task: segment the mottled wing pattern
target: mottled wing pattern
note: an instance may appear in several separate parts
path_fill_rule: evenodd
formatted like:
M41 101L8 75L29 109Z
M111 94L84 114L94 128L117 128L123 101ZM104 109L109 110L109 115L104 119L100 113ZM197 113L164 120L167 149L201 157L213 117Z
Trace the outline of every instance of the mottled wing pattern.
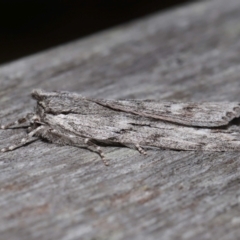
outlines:
M118 114L120 112L113 111L109 108L100 105L91 100L86 98L81 95L76 93L64 92L47 92L40 89L32 90L32 97L37 101L37 105L44 109L44 112L55 115L62 114L79 114L89 116L89 115L94 116L108 116L111 112L111 115Z
M143 147L153 147L169 149L184 150L229 151L240 151L240 142L239 125L230 125L226 128L202 128L190 126L179 125L165 121L158 121L141 116L118 111L119 114L108 116L85 115L79 114L59 114L57 115L47 114L44 121L47 125L52 126L66 138L66 136L74 141L75 138L80 137L91 139L98 143L113 144L120 144L128 146L135 146L139 145ZM60 143L55 140L53 142Z
M207 102L197 103L189 102L185 103L177 102L160 102L149 100L124 100L120 101L108 100L94 100L90 99L103 106L120 111L132 113L141 116L150 117L156 119L158 119L189 126L206 127L215 127L227 125L231 120L240 116L240 102L223 102L219 103L215 102Z
M102 151L98 143L111 144L121 144L138 150L141 154L147 154L142 147L152 147L182 150L227 151L240 151L240 133L239 122L236 121L228 124L231 120L240 116L240 104L236 102L230 102L212 103L214 102L198 103L160 102L149 100L97 100L84 97L78 94L66 92L47 92L40 90L33 90L32 97L37 100L36 112L28 114L26 116L8 124L0 126L1 129L6 129L12 126L28 122L30 131L20 142L0 150L3 152L10 151L35 141L39 137L57 144L84 147L96 152L100 155L105 165L108 164Z

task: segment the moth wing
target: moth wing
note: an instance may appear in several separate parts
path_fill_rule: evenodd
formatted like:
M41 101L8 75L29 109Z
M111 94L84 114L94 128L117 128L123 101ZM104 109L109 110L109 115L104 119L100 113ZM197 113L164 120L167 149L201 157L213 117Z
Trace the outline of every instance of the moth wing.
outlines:
M149 100L123 100L119 101L113 100L93 100L97 103L115 110L131 113L141 116L153 118L171 122L190 126L207 127L215 127L227 125L230 121L240 116L240 103L236 102L205 102L199 103L189 102L185 103L177 102L160 102Z

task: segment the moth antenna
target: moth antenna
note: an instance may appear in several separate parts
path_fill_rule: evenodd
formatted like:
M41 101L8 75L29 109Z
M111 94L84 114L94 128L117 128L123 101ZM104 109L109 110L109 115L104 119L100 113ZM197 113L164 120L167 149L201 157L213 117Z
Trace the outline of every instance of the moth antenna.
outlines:
M0 129L7 129L12 126L17 126L21 125L21 124L26 122L30 122L31 118L35 115L32 113L28 113L25 117L21 118L20 118L17 120L13 122L11 122L6 125L2 125L1 124Z

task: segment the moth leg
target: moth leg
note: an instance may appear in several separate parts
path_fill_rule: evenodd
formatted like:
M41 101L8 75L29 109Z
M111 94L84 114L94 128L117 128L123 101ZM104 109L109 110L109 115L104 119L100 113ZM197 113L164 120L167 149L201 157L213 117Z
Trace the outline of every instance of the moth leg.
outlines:
M25 145L33 142L39 140L38 138L34 138L34 137L29 138L27 137L28 138L24 138L21 140L22 141L14 145L9 146L9 147L1 149L1 152L5 152L15 150L17 148L19 148Z
M17 120L13 122L11 122L6 125L2 125L1 124L0 129L6 129L12 126L18 126L22 124L23 123L30 121L34 115L33 113L28 113L25 117L21 118L20 118Z
M79 147L86 148L94 152L97 152L100 156L104 164L107 166L109 165L105 158L105 157L100 147L92 142L91 139L87 138L80 137L76 136L73 137L67 134L64 134L55 129L52 129L50 128L46 130L46 127L45 129L46 131L41 134L41 137L45 138L51 142L62 145L68 145L75 146Z
M135 144L136 149L138 150L140 154L147 155L147 153L139 144Z
M83 141L87 144L87 148L92 151L97 152L100 156L104 164L107 166L110 164L106 161L105 156L101 149L101 147L92 142L91 139L87 138Z
M120 143L123 145L127 147L138 151L140 154L147 155L147 152L137 143Z
M22 139L20 142L14 145L12 145L6 148L1 149L1 152L5 152L15 150L13 149L19 148L29 143L31 143L35 141L40 140L38 138L34 137L35 134L41 131L44 127L45 126L41 126L35 129L27 135L27 137Z

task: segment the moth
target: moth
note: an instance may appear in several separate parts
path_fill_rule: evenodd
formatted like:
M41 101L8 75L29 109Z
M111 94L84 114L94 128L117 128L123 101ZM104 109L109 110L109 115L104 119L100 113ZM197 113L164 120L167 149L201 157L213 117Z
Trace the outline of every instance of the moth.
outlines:
M78 94L69 92L48 92L41 90L32 90L32 98L37 101L35 112L27 114L26 116L6 125L1 125L1 129L6 129L17 125L28 124L28 134L19 142L1 150L3 152L10 151L42 138L54 143L62 145L68 145L87 148L98 153L101 157L105 165L109 165L100 146L103 145L120 145L136 149L142 154L146 154L145 148L152 147L156 148L182 150L203 151L240 151L240 136L238 119L240 115L240 103L236 102L204 102L200 103L188 102L164 102L149 100L114 100L96 99L88 98Z

